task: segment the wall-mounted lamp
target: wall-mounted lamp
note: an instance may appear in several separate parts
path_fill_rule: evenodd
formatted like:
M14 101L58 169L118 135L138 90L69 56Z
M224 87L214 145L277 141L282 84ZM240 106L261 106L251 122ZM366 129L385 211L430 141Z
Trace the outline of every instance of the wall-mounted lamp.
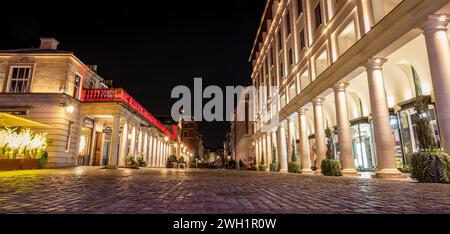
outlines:
M66 108L66 112L70 114L72 114L74 112L75 108L73 105L67 105Z

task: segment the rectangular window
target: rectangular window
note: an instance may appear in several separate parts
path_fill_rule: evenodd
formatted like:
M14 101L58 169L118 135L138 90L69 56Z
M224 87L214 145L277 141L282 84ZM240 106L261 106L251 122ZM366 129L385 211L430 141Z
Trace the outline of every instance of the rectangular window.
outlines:
M286 15L286 19L285 19L286 21L287 33L288 37L290 35L292 30L291 27L291 22L290 11L288 11Z
M74 87L73 96L74 97L77 99L79 98L80 90L81 81L81 77L79 75L75 75L74 83Z
M66 150L64 151L69 152L70 152L70 147L72 135L72 130L74 122L69 121L67 133L66 144Z
M292 101L297 94L296 89L296 85L294 81L289 88L289 102Z
M320 2L319 2L315 8L314 12L315 16L316 29L321 25L323 24L322 14Z
M305 34L304 30L303 28L300 32L299 38L300 42L300 49L302 49L306 47Z
M275 45L273 45L272 48L272 65L275 65L276 63L276 52Z
M355 44L357 39L356 37L355 26L354 22L352 21L349 25L340 32L337 38L338 50L339 57L343 54Z
M309 84L310 83L309 80L308 70L306 70L300 77L300 90L304 90Z
M298 16L299 16L303 13L303 9L302 0L297 0L297 4Z
M284 71L282 70L284 70L283 66L283 62L280 62L279 71L280 75L280 79L284 77Z
M315 63L316 70L316 74L315 78L316 78L323 72L328 68L328 55L327 50L325 50L316 58Z
M278 46L279 48L277 49L282 50L282 34L281 29L278 33Z
M29 87L31 79L31 67L12 67L11 69L9 83L8 88L8 92L13 93L25 93L29 91Z
M95 87L95 80L91 79L90 80L89 85L89 89L94 89Z
M293 59L294 61L293 54L291 47L288 52L288 57L289 65L289 69L293 64L294 63Z

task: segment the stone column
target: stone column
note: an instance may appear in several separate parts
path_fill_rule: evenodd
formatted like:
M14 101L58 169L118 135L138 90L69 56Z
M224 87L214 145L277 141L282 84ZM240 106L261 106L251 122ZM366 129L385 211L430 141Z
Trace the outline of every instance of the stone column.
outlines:
M149 144L148 155L148 162L147 160L148 165L146 166L150 167L153 167L152 160L153 156L152 158L153 140L153 139L150 133L149 134L148 138L149 143L147 144Z
M447 153L450 153L450 55L449 40L447 32L447 27L450 19L450 15L431 15L428 20L423 26L429 61L436 104L437 119L438 119L440 134L442 146Z
M287 173L288 171L288 161L287 157L286 138L286 125L287 125L286 121L282 121L284 122L280 123L278 133L279 145L278 143L279 149L278 149L280 168L281 166L280 172Z
M314 112L314 121L315 133L316 155L317 162L316 163L317 169L317 173L321 175L321 165L322 161L326 158L326 154L325 133L324 124L323 113L323 109L322 104L324 100L323 98L317 98L313 100Z
M138 139L138 147L136 155L137 153L137 155L142 154L143 150L143 133L142 128L137 129L139 130Z
M389 116L389 111L385 88L383 77L382 66L388 60L377 58L375 59L369 59L367 66L367 71L369 87L369 91L372 114L374 138L378 164L379 169L376 173L375 177L385 179L402 177L402 173L397 169L395 161L394 142Z
M137 126L133 125L131 133L130 148L130 155L135 156L136 154L136 127Z
M287 149L287 156L288 162L291 162L292 160L292 127L293 120L290 116L288 119L287 126L287 143L286 141Z
M342 82L335 85L334 88L335 101L336 111L337 127L339 144L340 154L340 160L342 164L342 174L345 176L359 176L359 173L356 171L355 166L353 152L352 147L352 143L350 123L348 115L347 98L346 88L350 83Z
M300 143L300 148L301 168L302 166L301 173L304 174L314 174L314 173L311 169L311 164L309 152L309 146L307 130L307 122L306 115L307 109L301 108L298 112L299 127Z
M119 148L120 138L120 116L118 116L120 115L114 116L113 128L111 144L111 150L109 155L108 164L109 165L104 165L112 168L116 168L118 164L118 160L120 152Z
M273 160L272 151L272 145L271 136L271 132L267 132L269 133L266 133L266 138L267 150L266 161L267 169L270 170L270 164L271 164Z
M126 163L126 159L128 152L128 127L129 123L128 120L125 120L125 121L122 128L122 136L120 146L121 147L120 151L120 155L118 165L120 166L124 166Z
M148 165L148 134L146 129L145 128L143 135L143 150L142 152L144 160Z
M152 167L157 167L157 138L158 137L154 136L152 137L153 141L152 146L153 144L152 153Z
M277 156L279 156L278 151L279 151L278 148L277 132L276 130L272 132L272 142L273 146L276 150L275 151L273 156L272 154L272 159L276 159L278 163L279 161L280 163L280 158Z
M297 152L297 148L296 144L297 140L296 134L295 117L290 117L289 120L289 142L288 146L290 150L290 154L287 156L291 159L288 161L292 161L292 156L294 152Z

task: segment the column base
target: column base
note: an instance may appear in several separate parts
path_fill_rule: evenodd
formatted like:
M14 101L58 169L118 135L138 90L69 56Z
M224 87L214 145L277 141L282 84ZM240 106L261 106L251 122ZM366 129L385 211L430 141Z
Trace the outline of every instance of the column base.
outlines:
M353 169L345 169L341 171L342 175L346 177L358 177L362 175L357 171L358 170Z
M371 178L378 179L391 180L406 179L407 177L401 173L398 169L394 168L396 169L383 169L376 172L376 174Z
M316 175L322 175L322 173L321 169L316 169L318 170L314 171Z
M313 175L316 173L310 169L302 169L301 172L302 175Z
M288 173L288 170L286 169L280 169L280 173Z

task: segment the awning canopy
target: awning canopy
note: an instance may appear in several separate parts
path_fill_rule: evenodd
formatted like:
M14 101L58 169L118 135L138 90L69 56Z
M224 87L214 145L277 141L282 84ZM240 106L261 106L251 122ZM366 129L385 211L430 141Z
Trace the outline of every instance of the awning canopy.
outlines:
M30 120L16 116L10 114L4 113L0 113L0 127L32 127L45 128L49 128L50 126L43 124Z

